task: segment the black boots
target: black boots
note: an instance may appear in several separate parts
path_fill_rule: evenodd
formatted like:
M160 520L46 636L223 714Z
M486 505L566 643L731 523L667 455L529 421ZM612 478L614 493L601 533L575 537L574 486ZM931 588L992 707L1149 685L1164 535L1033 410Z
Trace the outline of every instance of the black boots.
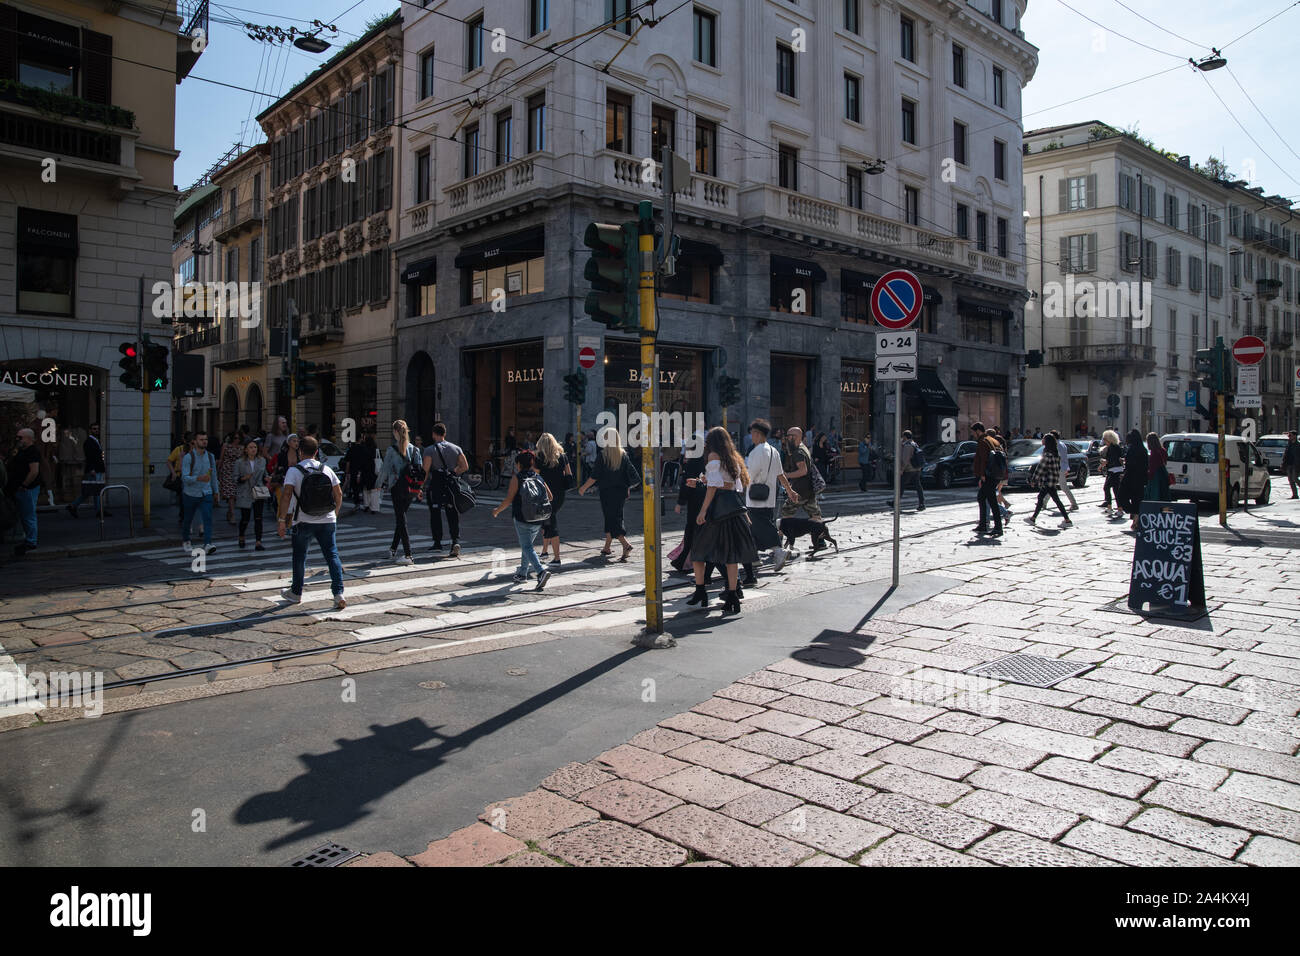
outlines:
M736 590L727 590L723 592L723 615L739 614L741 610L739 592L739 588Z
M688 605L694 605L699 604L701 608L707 610L708 606L708 593L705 585L696 585L693 595L688 600Z

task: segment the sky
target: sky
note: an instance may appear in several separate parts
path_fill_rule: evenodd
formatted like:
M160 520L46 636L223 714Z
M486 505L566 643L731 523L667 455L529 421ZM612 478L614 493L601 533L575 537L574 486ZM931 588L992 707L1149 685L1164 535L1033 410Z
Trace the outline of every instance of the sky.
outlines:
M1300 29L1300 0L1030 0L1022 26L1028 40L1039 48L1039 68L1024 92L1024 123L1026 130L1096 119L1118 128L1133 128L1158 146L1203 163L1211 155L1223 158L1232 174L1277 195L1300 199L1300 110L1293 95L1294 39ZM251 6L266 0L236 0L247 7L212 1L209 45L191 74L178 88L176 184L184 189L237 141L250 145L262 140L255 116L338 49L364 31L366 22L398 8L396 0L313 0L277 0L273 11ZM336 45L324 54L308 54L289 45L273 46L248 39L240 23L305 28L318 17L339 27ZM1186 59L1207 57L1211 47L1219 47L1228 61L1228 67L1207 74L1193 69Z

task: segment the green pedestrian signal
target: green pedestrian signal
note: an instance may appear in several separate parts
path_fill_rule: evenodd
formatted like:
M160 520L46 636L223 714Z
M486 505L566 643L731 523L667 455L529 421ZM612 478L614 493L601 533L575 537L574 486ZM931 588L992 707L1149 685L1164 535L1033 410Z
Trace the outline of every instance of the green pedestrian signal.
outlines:
M638 288L640 276L637 223L612 224L590 223L585 231L584 244L593 251L584 269L584 278L591 283L592 291L586 296L584 311L597 322L611 329L635 330L640 328Z
M123 371L118 379L129 389L139 390L142 388L141 365L138 349L135 342L124 342L119 345L119 352L124 356L119 361L119 366Z
M148 385L148 391L161 391L167 388L168 382L168 366L170 354L170 350L168 346L158 343L151 343L146 340L144 351L144 380Z

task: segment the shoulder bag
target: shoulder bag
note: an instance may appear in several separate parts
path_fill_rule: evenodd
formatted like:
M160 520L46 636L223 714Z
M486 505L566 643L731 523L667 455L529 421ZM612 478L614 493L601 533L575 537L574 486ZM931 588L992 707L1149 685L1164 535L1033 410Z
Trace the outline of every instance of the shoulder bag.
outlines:
M765 482L753 482L749 487L749 498L756 502L767 502L770 498L772 489L769 483ZM771 469L772 457L775 453L770 446L765 444L765 446L768 450L767 455L767 462L768 466L764 477L770 477Z
M476 500L468 484L464 479L450 471L447 467L440 443L436 445L447 487L450 491L453 505L459 514L465 514L476 506Z

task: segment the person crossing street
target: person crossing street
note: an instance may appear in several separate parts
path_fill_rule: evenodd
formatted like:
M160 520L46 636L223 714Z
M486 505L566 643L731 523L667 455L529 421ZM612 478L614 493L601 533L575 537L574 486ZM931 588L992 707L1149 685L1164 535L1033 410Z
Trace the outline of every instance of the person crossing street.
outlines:
M1006 476L1006 457L999 444L987 434L985 427L981 422L975 422L971 427L972 434L978 445L972 467L979 484L977 499L979 510L979 523L975 529L977 534L998 538L1003 535L1002 515L997 502L997 486ZM993 531L989 531L989 519L992 515Z
M898 460L901 471L900 500L902 492L914 487L918 501L917 512L926 510L924 492L922 486L922 469L924 461L920 448L913 439L911 430L903 430Z
M812 475L814 468L810 452L802 442L803 431L797 426L787 429L783 461L784 474L796 496L787 497L780 510L780 518L793 517L801 507L810 518L820 521L822 516Z
M188 554L191 550L192 525L196 514L202 519L205 552L210 555L216 551L213 541L213 508L220 500L216 458L207 450L208 438L206 431L199 430L195 433L192 449L182 458L181 471L183 486L182 547Z
M332 469L316 460L317 440L309 435L301 440L302 460L286 470L278 509L277 534L284 539L288 528L292 527L292 583L280 593L291 604L301 603L308 545L314 538L327 564L335 609L341 610L346 607L341 563L336 540L337 516L342 504L342 485Z

